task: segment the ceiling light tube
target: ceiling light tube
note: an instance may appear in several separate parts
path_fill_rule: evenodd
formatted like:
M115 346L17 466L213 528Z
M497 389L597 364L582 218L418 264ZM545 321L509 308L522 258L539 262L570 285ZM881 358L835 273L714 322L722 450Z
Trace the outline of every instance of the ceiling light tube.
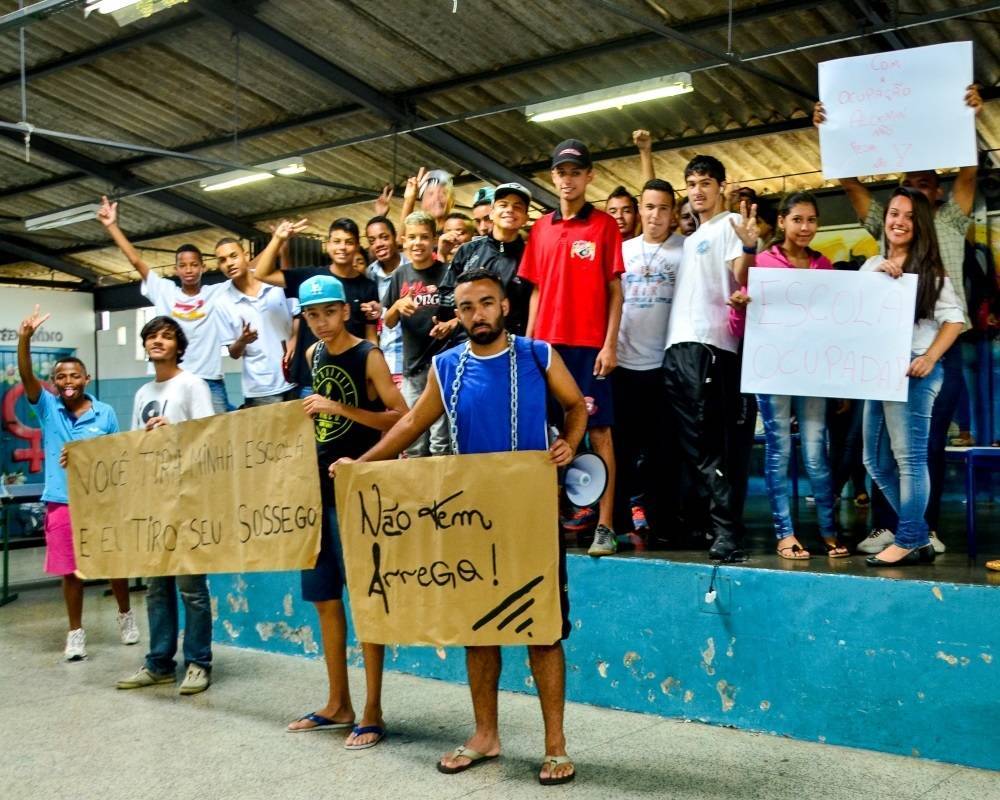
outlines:
M546 122L612 108L620 108L629 105L691 92L693 87L690 73L679 73L593 91L526 106L525 113L530 122Z
M96 219L96 215L101 205L95 203L91 203L44 214L32 216L24 220L25 231L36 231L62 227Z
M303 161L299 156L266 163L242 170L231 170L199 181L200 188L205 191L218 191L270 179L277 175L286 176L304 173L306 169Z

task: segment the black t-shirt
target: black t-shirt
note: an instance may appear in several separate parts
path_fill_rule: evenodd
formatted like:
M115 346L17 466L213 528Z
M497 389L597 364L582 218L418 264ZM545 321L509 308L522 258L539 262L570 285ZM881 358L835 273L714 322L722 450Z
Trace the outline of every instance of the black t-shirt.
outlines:
M420 374L429 367L433 356L450 346L450 339L436 340L429 335L442 302L442 293L448 293L444 286L449 270L448 265L436 260L427 268L419 271L411 264L402 264L393 272L385 301L385 308L389 308L407 293L419 307L411 317L400 316L397 324L402 325L403 357L403 374L409 376Z
M510 311L506 318L506 330L520 336L525 336L528 318L530 299L533 288L533 283L518 276L517 272L525 249L525 242L519 237L511 242L503 243L489 235L475 239L459 247L451 264L451 274L448 284L452 288L456 279L465 271L476 269L484 269L495 273L503 284L509 301Z
M375 412L384 411L385 407L380 398L368 399L367 358L376 345L364 340L339 355L331 355L323 343L319 343L313 352L310 366L311 382L315 393L343 404ZM320 414L313 419L324 504L333 504L332 482L328 478L328 466L341 457L357 458L378 442L381 432L343 416Z
M349 278L334 275L343 284L346 298L351 310L346 327L351 334L363 339L367 338L367 326L375 327L376 323L367 321L361 309L361 304L379 300L376 282L362 275ZM310 368L304 358L305 352L316 340L305 321L301 319L295 350L290 368L290 379L301 387L310 385ZM333 275L328 267L306 267L285 270L286 295L291 298L297 298L300 285L310 278L319 275Z

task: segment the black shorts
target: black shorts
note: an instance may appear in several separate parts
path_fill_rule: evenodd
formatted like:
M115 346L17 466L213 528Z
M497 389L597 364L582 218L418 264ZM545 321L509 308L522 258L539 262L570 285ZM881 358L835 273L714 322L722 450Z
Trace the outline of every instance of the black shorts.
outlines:
M560 606L562 618L562 632L559 640L567 640L572 628L569 614L570 610L568 587L568 578L566 560L566 549L561 532L558 533L559 543L559 560L558 571Z
M301 575L302 599L311 602L317 602L342 599L345 583L345 571L336 510L332 504L323 506L321 541L321 549L315 566L311 569L302 570Z
M562 358L585 398L589 415L587 428L610 427L614 421L611 382L608 377L600 378L594 375L594 366L600 349L588 347L579 347L564 345L554 345L555 349Z

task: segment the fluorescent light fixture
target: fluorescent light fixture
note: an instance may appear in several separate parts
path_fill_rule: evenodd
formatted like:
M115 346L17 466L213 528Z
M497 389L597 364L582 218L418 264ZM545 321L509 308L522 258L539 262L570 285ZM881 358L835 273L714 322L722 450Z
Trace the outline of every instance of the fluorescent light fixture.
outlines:
M105 14L110 14L132 5L136 5L142 0L88 0L84 10L85 16L96 11Z
M270 179L278 175L288 176L304 173L306 169L302 159L295 157L257 165L252 168L244 170L233 170L213 176L200 181L200 187L205 191L219 191L243 185Z
M24 223L26 231L37 231L67 226L81 222L94 220L101 205L95 203L91 203L31 217L25 219Z
M110 330L110 312L106 310L97 312L97 331L101 332Z
M147 17L178 4L188 0L87 0L84 10L85 18L95 11L104 14L112 16L120 27Z
M660 77L593 91L536 104L525 106L525 114L530 122L546 122L607 109L620 108L629 105L691 92L693 88L690 73L678 73Z

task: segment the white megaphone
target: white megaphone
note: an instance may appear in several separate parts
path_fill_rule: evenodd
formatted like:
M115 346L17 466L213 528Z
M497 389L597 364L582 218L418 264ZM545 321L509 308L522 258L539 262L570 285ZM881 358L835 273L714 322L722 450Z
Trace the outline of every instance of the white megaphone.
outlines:
M568 501L575 506L580 507L591 506L599 500L606 489L608 475L606 465L601 457L593 453L586 453L576 457L567 467L563 481L564 487Z

